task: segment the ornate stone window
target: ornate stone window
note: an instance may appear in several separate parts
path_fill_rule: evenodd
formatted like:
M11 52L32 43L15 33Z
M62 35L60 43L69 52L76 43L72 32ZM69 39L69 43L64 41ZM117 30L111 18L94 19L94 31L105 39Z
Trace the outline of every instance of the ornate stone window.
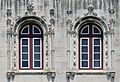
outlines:
M22 69L42 69L43 67L43 32L42 28L38 25L33 23L28 23L28 24L21 26L20 30L19 31L19 68Z
M80 27L79 32L79 68L82 69L102 69L103 67L103 33L101 27L99 25L92 23L87 22L89 23L85 24L84 24Z

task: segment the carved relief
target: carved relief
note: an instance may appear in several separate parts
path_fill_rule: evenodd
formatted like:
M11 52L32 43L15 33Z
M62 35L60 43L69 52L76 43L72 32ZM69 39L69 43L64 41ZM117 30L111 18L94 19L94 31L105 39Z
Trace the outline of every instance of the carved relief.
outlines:
M36 12L33 12L34 8L33 3L28 3L27 6L27 12L25 12L25 15L36 15Z
M94 11L94 7L92 3L90 3L88 7L88 13L84 16L97 16L97 14L92 11Z

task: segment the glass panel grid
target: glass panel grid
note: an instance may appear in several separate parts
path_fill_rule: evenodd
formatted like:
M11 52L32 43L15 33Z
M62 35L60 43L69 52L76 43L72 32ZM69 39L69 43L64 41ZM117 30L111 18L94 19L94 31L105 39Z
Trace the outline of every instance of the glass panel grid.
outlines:
M34 49L33 55L34 55L33 59L34 61L33 62L34 66L33 64L34 68L40 68L41 66L41 61L42 63L41 59L42 61L41 57L42 59L41 55L42 51L41 50L41 39L39 38L34 38L33 41L33 49L34 47L33 51Z
M21 38L21 67L24 68L28 68L29 66L28 62L29 64L29 55L28 57L29 49L29 41L28 40L30 39L26 38Z
M89 54L88 45L89 41L88 38L81 38L80 42L81 40L81 45L80 52L81 50L80 54L81 52L80 56L81 54L81 60L80 58L81 62L81 68L88 68L89 66L89 64L88 59L89 61L88 52Z
M93 67L96 68L100 68L101 64L101 39L99 38L93 38Z

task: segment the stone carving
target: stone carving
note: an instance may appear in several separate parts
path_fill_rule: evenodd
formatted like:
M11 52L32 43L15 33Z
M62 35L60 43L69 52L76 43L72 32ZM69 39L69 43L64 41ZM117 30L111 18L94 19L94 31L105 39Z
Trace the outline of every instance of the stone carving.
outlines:
M51 17L50 22L53 26L55 24L55 20L52 18Z
M50 9L50 15L51 17L54 16L55 12L54 9Z
M25 15L36 15L36 12L33 12L34 8L33 3L28 3L27 8L27 12L25 12Z
M110 80L112 81L110 82L113 82L115 77L115 72L107 72L106 76L107 74L107 79Z
M73 80L75 76L75 73L73 72L66 72L66 78L69 79Z
M88 7L88 13L84 16L97 16L97 14L93 12L94 8L93 4L91 2Z
M7 9L7 13L6 11L7 17L11 17L12 12L11 9Z
M114 9L109 9L109 13L112 14L114 14L115 10L114 12Z

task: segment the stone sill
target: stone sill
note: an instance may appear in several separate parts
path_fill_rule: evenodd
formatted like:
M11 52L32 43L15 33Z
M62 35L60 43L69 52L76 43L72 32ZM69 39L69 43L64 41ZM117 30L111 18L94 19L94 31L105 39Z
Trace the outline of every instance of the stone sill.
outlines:
M48 75L46 74L56 73L54 71L50 71L38 70L19 70L15 71L11 71L6 73L11 73L12 74L13 72L13 75L32 75L30 74L35 75Z
M115 75L115 72L111 70L112 71L100 70L77 70L79 71L74 71L66 72L66 75L68 73L78 75L107 75L111 73L114 73Z
M75 71L75 74L80 75L78 74L83 75L104 75L110 71L98 70L81 70L79 71Z

